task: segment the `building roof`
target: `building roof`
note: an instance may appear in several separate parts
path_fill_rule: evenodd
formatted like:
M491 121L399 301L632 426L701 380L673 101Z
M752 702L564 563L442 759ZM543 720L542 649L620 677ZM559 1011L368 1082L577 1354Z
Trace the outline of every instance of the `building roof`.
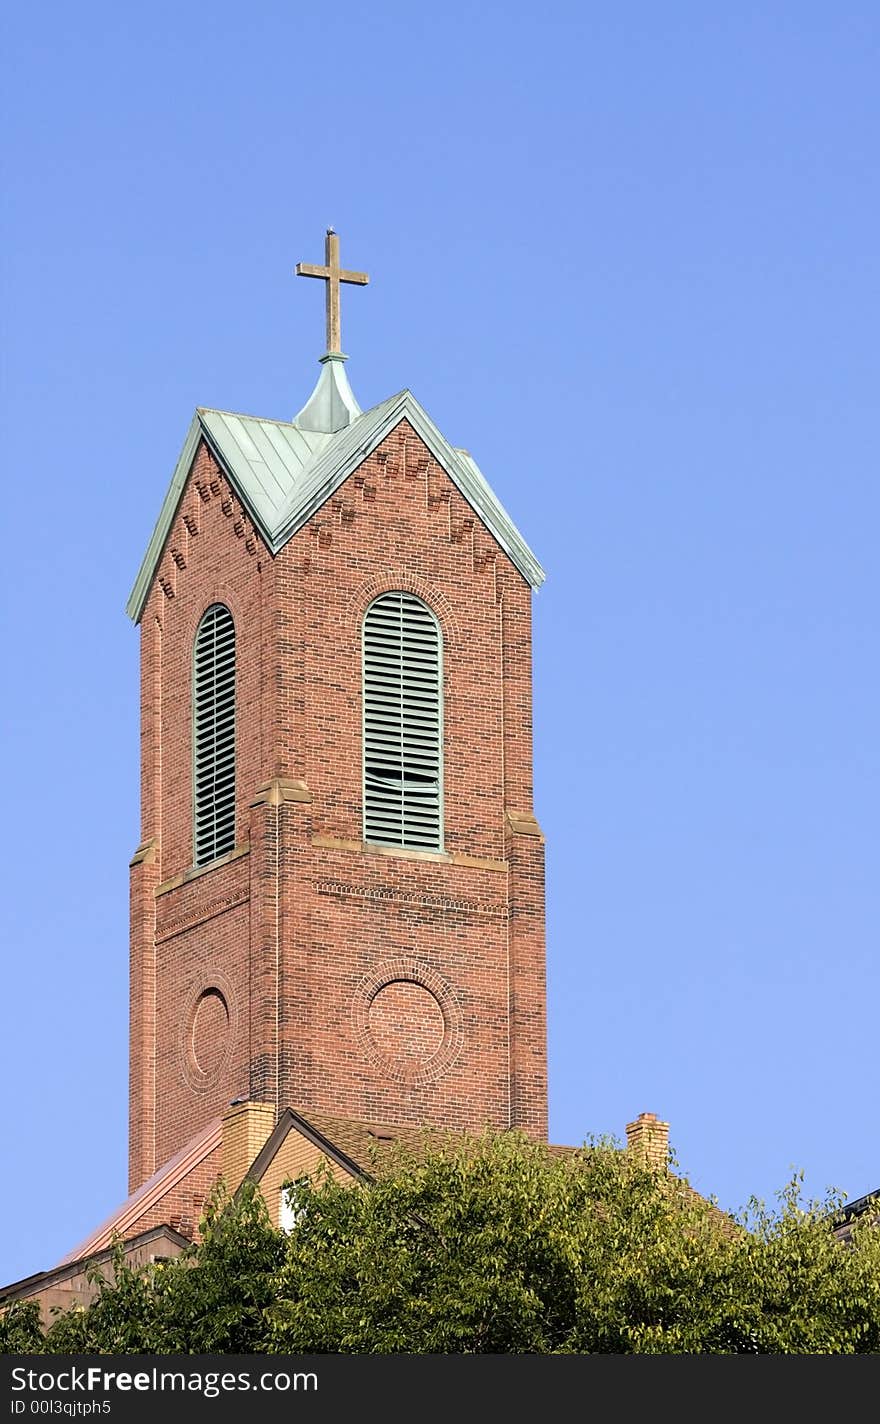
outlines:
M109 1247L116 1236L125 1236L126 1230L162 1199L166 1194L222 1144L222 1118L217 1116L195 1135L175 1156L170 1159L83 1241L66 1254L58 1264L62 1266Z
M200 441L206 442L272 554L276 554L403 419L409 422L490 533L529 584L537 589L544 580L543 568L503 508L470 453L450 445L412 393L406 389L361 414L355 404L345 408L346 423L336 430L314 429L314 424L334 424L334 416L316 420L313 408L324 399L320 387L340 380L334 362L326 363L313 396L296 419L288 423L200 407L195 412L158 519L127 604L127 613L139 621Z
M81 1273L87 1260L90 1265L100 1266L111 1259L116 1246L114 1242L101 1249L88 1254L67 1257L55 1267L43 1272L39 1272L0 1288L0 1300L6 1305L17 1299L25 1299L52 1286L57 1286ZM188 1238L167 1223L162 1223L125 1240L124 1245L126 1255L129 1259L138 1249L163 1243L179 1253L192 1244Z
M353 1176L370 1177L377 1155L382 1149L398 1145L417 1153L423 1152L429 1143L436 1145L445 1140L461 1140L462 1133L438 1128L389 1125L348 1118L342 1118L310 1111L307 1119L290 1107L281 1113L271 1134L246 1173L246 1180L259 1182L290 1132L295 1130L314 1144L321 1152Z
M869 1221L875 1226L880 1226L880 1187L847 1204L833 1213L831 1218L833 1234L840 1240L845 1242L850 1239L854 1224L859 1218L867 1216Z
M864 1214L871 1209L880 1212L880 1187L842 1207L840 1214L845 1220L850 1220Z

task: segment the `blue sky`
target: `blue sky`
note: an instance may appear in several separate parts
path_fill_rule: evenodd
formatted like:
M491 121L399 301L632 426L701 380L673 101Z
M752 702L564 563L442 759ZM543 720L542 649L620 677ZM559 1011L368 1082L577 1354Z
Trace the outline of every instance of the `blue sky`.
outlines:
M123 6L88 1L7 10L3 48L3 792L2 1178L0 1182L0 1282L50 1266L126 1195L128 862L138 840L137 634L122 610L196 403L288 419L311 391L323 338L322 288L291 276L296 260L320 261L326 224L341 232L343 264L371 273L369 288L344 291L343 328L352 386L364 408L409 385L453 444L468 446L549 573L535 603L536 810L547 835L551 1137L558 1142L615 1133L642 1109L667 1117L681 1167L727 1208L774 1194L798 1167L813 1195L835 1185L854 1198L880 1185L877 1081L879 681L877 649L880 13L873 2L692 3L350 4L310 11L275 3Z

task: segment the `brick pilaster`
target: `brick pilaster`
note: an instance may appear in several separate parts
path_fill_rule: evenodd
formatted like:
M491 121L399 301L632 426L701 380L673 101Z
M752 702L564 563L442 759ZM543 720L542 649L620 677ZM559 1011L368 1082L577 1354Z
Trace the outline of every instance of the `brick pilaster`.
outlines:
M545 1141L548 1128L544 841L534 816L509 812L507 847L509 866L509 932L511 1020L511 1125Z
M304 781L275 777L260 787L250 809L250 863L249 1030L250 1098L274 1104L277 1113L288 1103L282 1101L282 1060L284 1048L285 947L288 935L286 898L290 891L290 872L285 863L285 848L292 834L311 832L310 793Z
M150 1176L159 1164L155 1159L156 1101L156 986L155 891L159 881L159 857L156 842L151 839L143 843L134 854L130 870L130 1051L129 1074L129 1192L135 1191Z

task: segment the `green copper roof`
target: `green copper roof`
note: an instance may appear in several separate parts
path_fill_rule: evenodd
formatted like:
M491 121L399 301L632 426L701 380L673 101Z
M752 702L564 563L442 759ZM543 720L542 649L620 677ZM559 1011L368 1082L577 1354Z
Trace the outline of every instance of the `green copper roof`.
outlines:
M543 569L502 507L470 455L449 445L412 393L405 390L360 415L346 409L348 423L334 431L303 428L299 421L281 422L201 408L196 411L157 522L127 604L127 613L139 621L200 440L205 440L271 552L275 554L403 419L407 419L486 527L532 587L538 588L544 579ZM323 367L329 381L339 375L330 365Z

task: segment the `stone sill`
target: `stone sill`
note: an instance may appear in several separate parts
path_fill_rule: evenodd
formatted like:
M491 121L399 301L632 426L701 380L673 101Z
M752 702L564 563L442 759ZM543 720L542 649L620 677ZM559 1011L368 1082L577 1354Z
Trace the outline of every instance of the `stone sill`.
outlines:
M246 842L213 861L203 866L190 868L163 882L156 889L154 896L158 897L185 884L202 877L250 853L250 843Z
M508 861L470 856L466 854L392 847L316 834L312 836L312 843L314 847L415 861L421 861L436 864L461 866L498 872L507 872Z

